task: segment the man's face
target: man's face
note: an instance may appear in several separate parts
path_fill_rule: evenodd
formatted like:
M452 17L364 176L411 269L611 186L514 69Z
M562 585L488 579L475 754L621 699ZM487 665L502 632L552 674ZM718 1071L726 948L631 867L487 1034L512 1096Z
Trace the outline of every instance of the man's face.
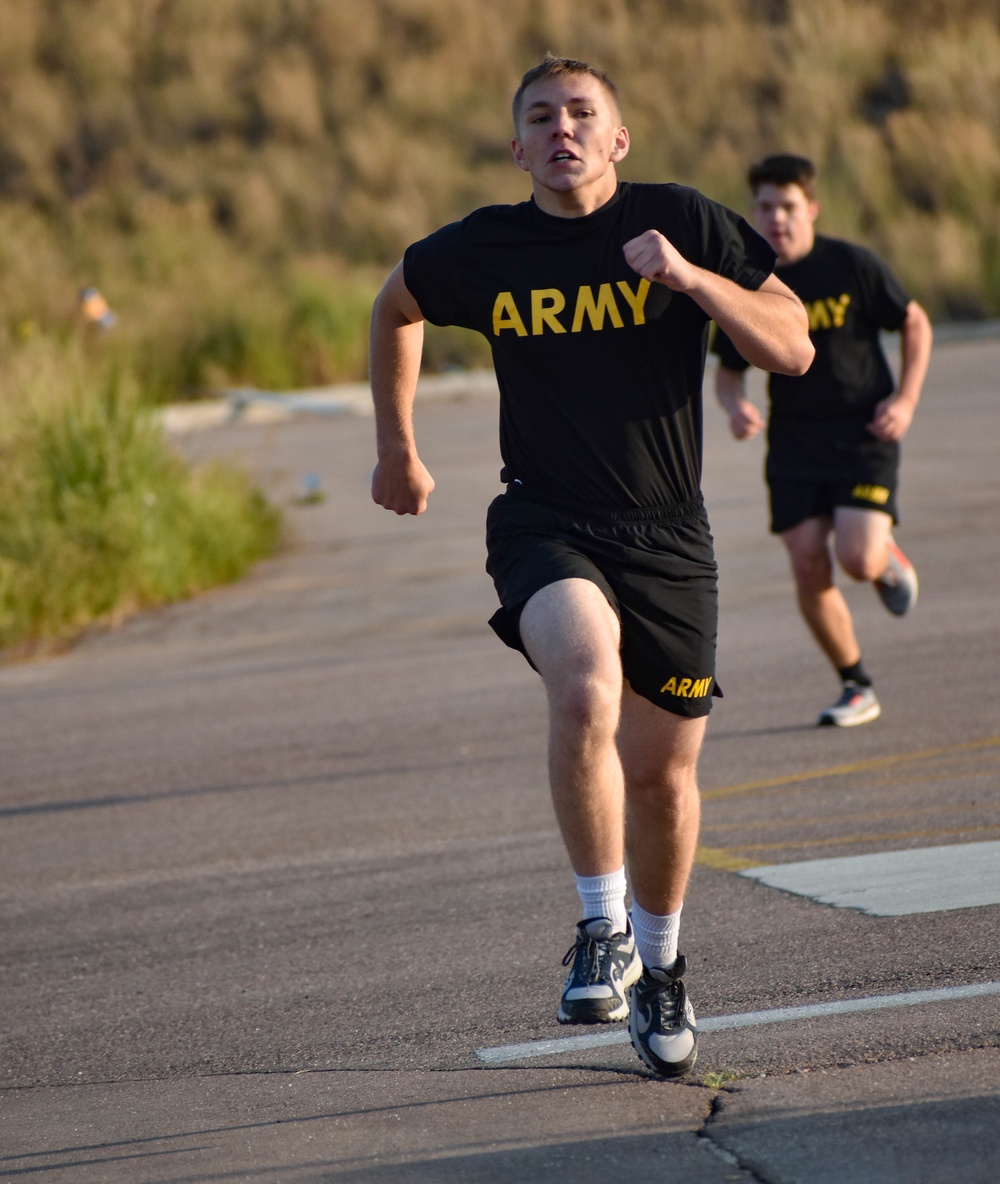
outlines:
M819 212L818 202L809 199L798 184L781 185L763 184L758 189L752 207L752 218L756 228L777 253L779 263L786 264L796 262L811 251L815 238L814 224Z
M516 137L512 142L512 149L517 166L530 173L536 190L540 187L556 195L576 193L589 187L607 188L609 181L612 193L616 182L613 165L627 154L629 143L627 130L620 125L620 116L613 99L599 80L585 73L539 80L528 87L523 95Z

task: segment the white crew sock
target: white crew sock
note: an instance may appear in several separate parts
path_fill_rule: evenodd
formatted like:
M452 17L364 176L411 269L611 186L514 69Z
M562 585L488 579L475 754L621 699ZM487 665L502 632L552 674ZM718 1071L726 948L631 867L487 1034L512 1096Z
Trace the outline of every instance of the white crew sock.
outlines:
M645 968L668 969L676 962L680 919L682 908L670 915L659 915L648 913L634 902L631 911L631 916L637 948Z
M599 917L606 917L612 922L615 932L625 932L627 925L627 912L625 904L626 885L625 866L614 872L596 876L587 876L575 875L576 887L583 911L582 916L584 921Z

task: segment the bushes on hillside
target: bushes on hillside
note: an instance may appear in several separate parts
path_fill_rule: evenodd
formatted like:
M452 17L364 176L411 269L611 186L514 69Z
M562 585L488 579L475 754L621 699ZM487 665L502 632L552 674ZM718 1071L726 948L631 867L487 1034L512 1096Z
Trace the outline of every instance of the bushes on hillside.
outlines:
M409 241L485 202L522 200L526 178L511 165L509 97L522 72L548 50L601 62L619 79L634 145L621 173L632 180L679 180L743 210L745 166L762 153L785 149L813 156L821 168L824 229L875 247L934 316L1000 316L1000 27L996 0L546 0L506 0L502 5L456 0L390 0L350 5L312 0L177 0L135 3L124 0L5 0L0 67L0 293L0 364L26 324L56 335L71 326L78 289L96 284L121 313L115 332L123 364L155 398L185 397L228 382L284 387L365 376L364 317L378 283ZM439 355L466 363L481 346L449 344Z

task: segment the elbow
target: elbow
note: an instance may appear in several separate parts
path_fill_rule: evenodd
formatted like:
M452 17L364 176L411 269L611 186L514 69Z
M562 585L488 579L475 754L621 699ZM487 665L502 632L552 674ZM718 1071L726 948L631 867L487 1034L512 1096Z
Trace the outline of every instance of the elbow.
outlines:
M793 333L786 343L786 366L779 369L779 372L792 377L800 377L808 371L815 357L815 348L809 334L809 321L805 308L799 301L798 315L795 319Z
M805 338L788 344L786 348L776 353L763 368L771 372L793 377L800 377L808 371L815 357L815 348L807 335Z
M784 372L791 376L796 377L804 375L810 367L815 357L815 348L811 340L806 336L805 340L799 344L799 348L795 351L791 369Z

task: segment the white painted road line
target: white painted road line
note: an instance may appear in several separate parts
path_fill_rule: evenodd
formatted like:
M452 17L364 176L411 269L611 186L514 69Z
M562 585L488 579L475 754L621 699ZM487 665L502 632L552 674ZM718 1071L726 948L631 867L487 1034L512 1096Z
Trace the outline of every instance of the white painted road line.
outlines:
M835 907L856 909L871 916L897 916L1000 904L1000 840L877 853L744 869L738 875Z
M954 1002L967 999L1000 994L1000 981L847 1000L698 1019L699 1033L742 1028L761 1025L926 1004ZM627 1027L601 1028L585 1035L488 1048L476 1049L476 1056L485 1063L492 1064L567 1053L630 1041Z

